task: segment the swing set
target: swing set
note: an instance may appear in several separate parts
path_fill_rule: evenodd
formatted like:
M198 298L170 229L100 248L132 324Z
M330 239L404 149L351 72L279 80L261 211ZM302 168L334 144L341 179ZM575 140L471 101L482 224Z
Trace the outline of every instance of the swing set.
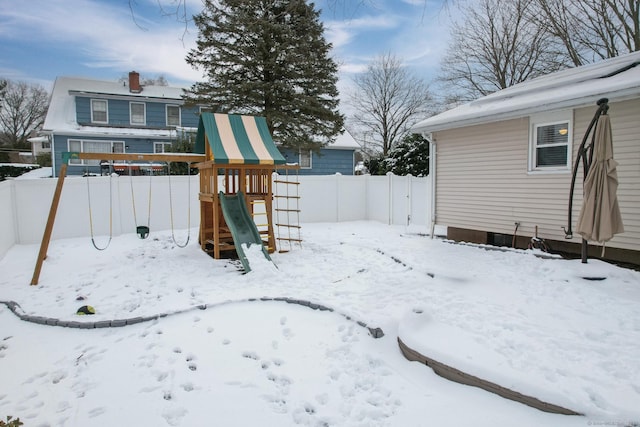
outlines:
M156 161L169 163L174 162L183 162L189 164L188 171L193 163L198 163L204 161L205 157L199 154L155 153L144 154L134 153L104 153L71 152L63 154L63 161L60 169L57 183L48 217L33 276L30 285L37 285L44 260L46 259L48 249L65 178L67 173L68 162L72 159L87 160L118 161L131 162L135 161L150 162ZM109 204L110 208L109 219L109 240L105 246L98 246L95 241L93 229L93 216L91 210L91 193L89 181L87 177L87 193L89 208L89 216L91 239L93 246L98 250L106 250L112 240L112 198L111 177L109 184ZM135 198L133 190L133 182L130 176L134 220L136 224L136 232L142 240L149 236L149 229L151 197L151 177L150 175L149 192L149 214L147 225L138 225L135 207ZM188 235L185 244L180 244L175 240L171 187L171 182L169 178L169 194L172 237L177 246L184 248L188 244L190 236ZM190 203L188 203L189 212L188 227L190 227ZM189 194L190 192L190 179L189 181ZM169 167L169 176L170 178L170 165Z
M119 153L64 153L60 171L31 284L36 286L46 256L69 160L100 160L108 162L182 162L199 168L199 184L200 218L199 241L201 249L217 259L221 258L222 254L234 251L243 264L245 272L250 270L249 261L242 247L260 243L266 259L277 248L272 215L274 208L272 202L276 198L275 212L288 215L277 219L278 241L301 243L299 220L291 226L287 217L291 214L299 215L297 188L300 182L290 182L288 176L275 180L276 185L287 186L286 195L274 195L272 174L278 170L297 170L299 165L288 165L274 143L264 117L225 114L203 112L200 116L195 146L195 151L201 154L183 153L157 153L141 154ZM99 250L104 250L110 244L112 235L112 200L110 180L110 211L109 240L105 247L97 246L94 238L89 183L87 179L87 186L92 244ZM143 239L149 235L149 217L145 226L138 223L132 183L132 201L137 234ZM174 243L181 248L189 244L190 234L182 245L176 242L174 231L170 170L169 165L169 194L171 229ZM296 186L296 195L289 195L288 185ZM280 237L280 228L289 230L288 237ZM256 223L256 217L261 214L260 231ZM297 230L298 236L291 236L291 230ZM151 180L149 186L149 205L151 198ZM282 207L277 203L279 199L287 205ZM190 231L190 202L188 226Z

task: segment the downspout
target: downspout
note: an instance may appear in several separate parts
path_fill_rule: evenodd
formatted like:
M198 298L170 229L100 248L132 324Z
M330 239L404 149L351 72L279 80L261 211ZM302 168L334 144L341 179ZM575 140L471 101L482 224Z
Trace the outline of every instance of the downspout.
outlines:
M434 238L436 219L436 169L437 147L436 142L432 134L423 134L423 137L428 140L430 145L429 150L429 174L431 177L431 192L430 196L431 200L431 216L430 221L431 225L430 234L432 239Z

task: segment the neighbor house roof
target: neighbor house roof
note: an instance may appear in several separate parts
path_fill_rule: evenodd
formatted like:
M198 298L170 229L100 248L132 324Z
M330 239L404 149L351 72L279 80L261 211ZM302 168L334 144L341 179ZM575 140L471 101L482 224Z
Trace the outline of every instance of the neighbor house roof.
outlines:
M353 150L360 149L360 146L353 137L346 129L344 132L338 135L336 139L333 143L329 144L323 148L332 149Z
M598 99L605 97L611 102L640 97L640 52L635 52L592 64L553 73L512 86L429 118L414 125L412 129L413 133L427 133L477 124L493 122L522 117L534 113L586 106L591 105L595 106Z
M209 144L211 156L206 160L212 160L217 164L283 164L287 162L275 146L264 117L224 114L203 112L200 116L195 148L196 153L205 154L206 143Z
M131 92L126 82L105 81L71 77L58 77L55 81L48 110L43 127L43 132L48 132L102 136L127 136L170 137L170 131L165 129L147 129L104 126L82 126L77 123L76 112L75 96L81 95L111 99L116 99L165 100L172 100L176 103L182 103L182 97L183 89L178 87L145 85L140 93Z

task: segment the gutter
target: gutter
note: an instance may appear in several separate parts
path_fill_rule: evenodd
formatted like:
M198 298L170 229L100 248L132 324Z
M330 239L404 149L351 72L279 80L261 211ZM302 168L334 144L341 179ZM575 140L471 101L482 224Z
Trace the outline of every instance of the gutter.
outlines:
M433 132L458 128L475 125L499 122L500 121L525 117L529 115L552 110L574 109L591 106L600 98L605 97L619 102L640 97L640 87L634 87L616 91L603 91L599 93L586 96L576 97L561 100L557 102L542 104L526 104L520 107L510 105L511 109L505 107L495 113L489 110L485 113L481 115L471 113L466 116L450 121L445 118L438 121L432 125L427 124L421 127L419 123L411 129L413 133L427 134Z

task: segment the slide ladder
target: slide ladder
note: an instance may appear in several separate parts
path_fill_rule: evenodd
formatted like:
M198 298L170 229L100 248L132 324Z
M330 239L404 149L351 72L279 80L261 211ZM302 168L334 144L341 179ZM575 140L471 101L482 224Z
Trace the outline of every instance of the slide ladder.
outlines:
M226 223L231 233L237 255L246 273L251 271L250 264L243 247L243 244L248 247L254 244L260 245L265 258L271 261L270 257L267 250L264 246L260 233L255 224L248 210L243 192L239 192L231 195L226 195L221 191L219 194L220 205Z

